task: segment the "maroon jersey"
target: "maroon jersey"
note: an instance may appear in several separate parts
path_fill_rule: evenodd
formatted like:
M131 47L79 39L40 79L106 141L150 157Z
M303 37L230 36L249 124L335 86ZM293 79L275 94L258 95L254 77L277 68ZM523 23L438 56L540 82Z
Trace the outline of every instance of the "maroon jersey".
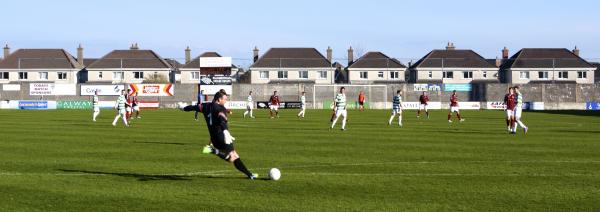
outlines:
M421 95L419 98L421 104L423 104L427 105L429 100L428 96L426 95Z
M509 94L507 100L506 98L506 102L507 110L514 110L516 106L516 99L514 94Z
M139 102L138 103L138 99L137 96L132 96L131 98L131 102L133 106L137 106Z
M456 95L454 93L452 96L451 94L450 101L450 106L453 107L458 107L458 99Z
M275 95L272 95L270 98L271 105L275 105L278 106L280 102L279 100L279 96Z

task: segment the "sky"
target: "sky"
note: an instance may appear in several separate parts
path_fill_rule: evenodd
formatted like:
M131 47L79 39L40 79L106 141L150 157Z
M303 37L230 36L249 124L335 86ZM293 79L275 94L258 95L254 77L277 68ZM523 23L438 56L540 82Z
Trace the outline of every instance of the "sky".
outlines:
M536 0L520 1L510 0L496 1L474 0L385 1L349 0L340 1L312 0L293 1L255 0L186 1L182 0L157 1L111 0L94 1L72 0L21 0L1 2L2 20L0 24L0 43L7 44L14 50L20 48L64 48L75 56L78 43L85 47L85 57L98 58L115 49L127 49L133 43L138 43L141 49L152 49L165 58L184 59L184 49L189 46L194 57L205 51L216 51L225 56L234 57L234 63L245 65L251 62L253 48L257 46L261 54L272 47L315 47L324 54L328 46L332 47L334 60L346 61L348 47L352 46L358 54L377 50L403 61L420 58L433 49L443 49L448 42L453 42L458 49L472 49L487 58L494 58L501 55L501 49L505 46L510 49L511 55L522 48L547 47L572 49L576 45L581 51L581 57L600 61L600 2L591 0Z

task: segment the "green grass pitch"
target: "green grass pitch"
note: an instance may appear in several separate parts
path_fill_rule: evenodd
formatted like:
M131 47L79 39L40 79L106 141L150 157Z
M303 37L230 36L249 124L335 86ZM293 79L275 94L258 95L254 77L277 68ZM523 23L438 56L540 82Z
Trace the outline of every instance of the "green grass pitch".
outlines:
M278 167L282 173L281 181L248 180L231 165L212 155L201 155L201 148L208 143L208 135L204 121L194 121L193 114L174 110L148 110L128 128L119 123L116 128L110 125L115 114L114 110L102 110L97 123L91 122L91 111L75 110L29 111L0 110L0 211L225 211L514 211L600 211L600 113L587 111L573 112L524 112L524 121L530 128L529 134L510 135L506 132L503 111L462 111L467 122L448 124L445 111L432 111L430 119L417 119L414 111L404 111L404 127L387 126L390 110L349 111L348 131L328 130L330 110L308 110L305 119L296 119L297 110L282 110L280 119L267 119L267 110L255 110L256 119L241 119L243 111L235 110L230 119L230 132L237 138L236 148L249 169L265 178L270 167Z

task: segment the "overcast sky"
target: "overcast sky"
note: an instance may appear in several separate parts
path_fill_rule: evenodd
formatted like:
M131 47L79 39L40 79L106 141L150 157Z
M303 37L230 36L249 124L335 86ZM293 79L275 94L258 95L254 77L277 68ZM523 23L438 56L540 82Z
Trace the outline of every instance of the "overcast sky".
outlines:
M100 57L114 49L125 49L135 42L143 49L152 49L165 58L183 58L185 46L190 46L193 58L204 51L216 51L226 56L232 56L239 65L251 60L253 46L257 46L263 54L269 47L315 47L324 54L329 45L334 51L334 57L345 61L346 50L350 45L359 52L380 51L397 58L420 58L433 49L444 48L448 41L453 42L457 48L472 49L489 59L498 56L505 45L514 53L520 48L533 47L558 47L572 49L576 44L581 50L581 56L585 58L600 58L600 1L529 0L525 1L506 0L500 1L431 1L356 1L352 0L336 1L314 0L290 1L226 1L188 1L176 0L162 1L104 0L100 1L38 0L2 1L2 21L0 25L0 42L9 44L13 50L20 48L63 48L75 55L79 42L85 47L85 57Z

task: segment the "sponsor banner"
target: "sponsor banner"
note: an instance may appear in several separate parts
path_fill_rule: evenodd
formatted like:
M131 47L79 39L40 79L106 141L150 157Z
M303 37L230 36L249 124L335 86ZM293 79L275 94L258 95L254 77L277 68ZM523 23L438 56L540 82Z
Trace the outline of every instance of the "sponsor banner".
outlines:
M586 102L586 110L600 110L600 102Z
M459 109L464 110L477 110L481 109L481 103L479 102L459 102Z
M420 102L402 102L402 105L403 109L418 109L420 105ZM427 109L439 109L443 108L440 106L442 105L441 102L428 102Z
M301 106L301 102L280 102L279 107L279 109L291 109L298 108L298 110ZM260 101L256 103L257 108L269 108L269 102L265 101ZM245 104L244 107L245 109Z
M331 100L326 100L324 101L323 102L323 109L333 109L334 107L334 102ZM348 109L358 109L360 105L359 105L358 101L353 101L355 102L347 102L346 107ZM366 101L365 101L363 105L366 108L370 108L370 102Z
M44 83L31 83L30 86L30 90L29 94L33 96L48 95L76 95L76 84L66 84Z
M230 95L232 94L232 85L201 85L199 89L204 91L204 93L202 94L209 96L209 99L212 99L212 95L213 97L215 93L217 93L220 89L224 89L227 94Z
M138 104L139 107L143 109L158 109L160 107L159 102L160 101L139 101Z
M529 110L544 110L544 102L524 102L522 106L522 109Z
M449 92L451 92L455 90L458 92L467 92L472 91L472 85L470 84L444 84L444 91Z
M174 89L172 84L130 84L129 87L132 91L128 94L130 95L134 95L137 93L139 97L140 96L173 96L174 94Z
M20 91L20 86L21 88L20 84L4 84L3 87L3 91Z
M505 106L504 102L487 102L486 105L486 109L498 110L502 110L506 109L506 104Z
M200 62L200 67L231 67L232 65L232 58L230 57L200 57L199 64Z
M284 102L284 108L291 109L300 109L302 105L301 102L297 101L299 102Z
M119 96L121 91L125 89L125 85L81 85L80 91L80 95L83 96L90 96L94 95L94 92L97 91L99 96Z
M246 107L247 103L244 101L228 101L226 107L228 109L246 109Z
M18 103L18 109L56 109L56 101L35 100L19 100Z
M18 106L19 102L18 101L8 100L3 100L5 101L0 101L0 109L16 109L20 108Z
M219 75L211 75L207 76L201 76L200 83L202 85L232 85L232 80L231 76Z
M258 108L263 108L261 109L268 108L269 108L269 102L259 101L257 103L256 101L257 107Z
M57 109L92 109L93 105L94 104L90 101L57 101Z
M439 91L441 90L441 86L437 84L414 84L414 91Z

